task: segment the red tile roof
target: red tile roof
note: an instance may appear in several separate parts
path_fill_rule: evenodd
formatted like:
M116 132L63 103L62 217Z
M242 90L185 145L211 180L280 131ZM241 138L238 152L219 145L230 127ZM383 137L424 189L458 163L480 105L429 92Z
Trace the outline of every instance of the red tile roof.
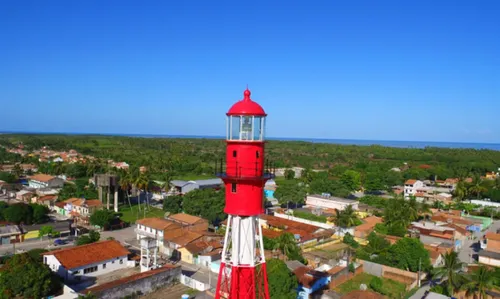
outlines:
M52 251L44 253L43 255L54 255L61 264L67 269L72 269L95 263L96 263L128 255L131 253L116 240L107 240L80 246Z
M136 221L136 224L140 224L145 226L159 230L163 230L172 225L173 226L177 226L178 228L178 225L170 221L166 220L162 218L145 218Z
M180 214L175 214L168 217L170 219L189 224L194 224L197 222L202 221L205 219L198 217L183 213L178 213Z
M496 241L500 241L500 234L492 232L487 232L485 236L486 236L486 239L494 240Z
M32 176L31 175L30 179L42 182L49 182L51 180L55 178L55 177L50 175L44 174L36 174Z
M37 202L50 201L55 201L57 200L57 196L55 195L44 195L46 196L42 196L37 199Z
M406 185L412 185L418 180L412 179L410 179L406 181L405 184Z

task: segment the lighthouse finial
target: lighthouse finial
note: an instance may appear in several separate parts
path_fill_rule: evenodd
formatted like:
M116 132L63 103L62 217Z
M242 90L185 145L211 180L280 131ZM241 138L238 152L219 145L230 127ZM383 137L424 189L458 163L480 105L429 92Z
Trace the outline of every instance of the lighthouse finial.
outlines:
M251 100L250 97L251 93L249 89L248 90L248 85L247 83L247 87L245 91L244 92L244 100Z

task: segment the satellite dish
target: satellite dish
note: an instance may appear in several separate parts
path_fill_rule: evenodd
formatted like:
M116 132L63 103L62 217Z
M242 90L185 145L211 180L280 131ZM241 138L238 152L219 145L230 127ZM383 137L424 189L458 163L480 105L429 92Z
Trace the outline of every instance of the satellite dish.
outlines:
M166 213L165 211L164 218L167 219L170 215L171 213L167 211Z

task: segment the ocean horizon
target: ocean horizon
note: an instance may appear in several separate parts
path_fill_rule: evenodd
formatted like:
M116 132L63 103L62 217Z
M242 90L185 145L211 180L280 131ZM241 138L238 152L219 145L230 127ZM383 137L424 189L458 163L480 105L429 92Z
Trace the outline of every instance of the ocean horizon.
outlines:
M388 147L405 148L424 148L429 147L446 148L469 149L483 149L500 151L500 143L485 143L463 142L448 142L426 141L409 141L387 140L373 140L351 139L310 138L302 138L298 137L294 138L290 137L268 137L265 139L272 141L290 141L318 143L366 146L371 146L375 145ZM128 137L151 138L183 138L187 139L191 138L198 139L224 139L226 136L194 135L173 135L151 134L135 134L113 133L80 133L62 132L58 133L48 132L0 132L0 134L53 135L77 135L100 136L117 136Z

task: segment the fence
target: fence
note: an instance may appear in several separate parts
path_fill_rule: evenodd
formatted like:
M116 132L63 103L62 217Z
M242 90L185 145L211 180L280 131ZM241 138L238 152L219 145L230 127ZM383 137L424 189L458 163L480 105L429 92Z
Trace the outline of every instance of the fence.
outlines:
M408 271L375 263L369 261L361 260L359 261L363 266L364 272L375 276L389 279L403 283L406 285L406 290L410 290L414 288L418 285L418 281L419 277L418 273ZM424 279L427 275L425 273L421 273L420 279Z
M319 227L326 229L335 229L335 226L331 224L324 223L310 220L296 217L289 215L279 213L275 212L274 215L275 217L279 217L279 218L291 220L297 222L311 225Z

